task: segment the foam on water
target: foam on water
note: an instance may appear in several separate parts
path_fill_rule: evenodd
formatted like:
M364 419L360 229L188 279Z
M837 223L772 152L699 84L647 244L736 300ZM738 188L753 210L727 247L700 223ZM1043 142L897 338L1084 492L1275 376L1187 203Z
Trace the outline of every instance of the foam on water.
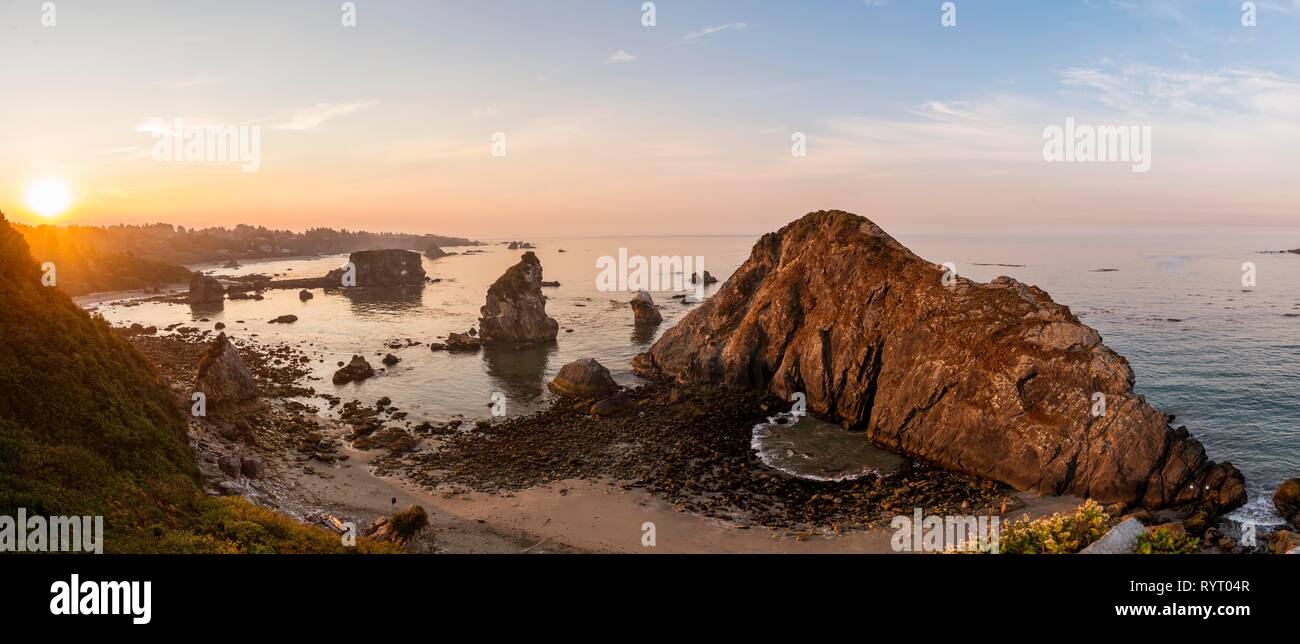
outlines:
M847 432L837 425L821 421L813 417L783 412L768 418L767 422L754 425L751 445L763 463L770 467L799 478L823 481L837 481L850 480L873 474L889 474L903 463L903 459L894 454L871 446L862 433Z

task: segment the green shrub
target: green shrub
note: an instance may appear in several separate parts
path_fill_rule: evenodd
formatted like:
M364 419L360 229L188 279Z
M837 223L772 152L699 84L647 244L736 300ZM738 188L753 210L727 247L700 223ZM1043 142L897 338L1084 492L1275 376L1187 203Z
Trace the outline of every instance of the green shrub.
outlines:
M1176 532L1167 528L1159 527L1148 531L1138 536L1135 554L1192 554L1198 552L1200 548L1200 539L1189 535L1184 532Z
M20 507L31 515L104 516L104 549L112 552L391 552L395 548L358 539L356 548L344 548L338 535L322 528L302 524L238 498L210 499L200 489L198 467L188 442L186 417L178 399L146 359L104 322L76 306L62 290L42 285L42 272L32 258L26 242L0 214L0 371L0 515L14 516Z
M1108 530L1109 517L1098 503L1089 499L1072 513L1063 515L1057 512L1050 517L1031 521L1027 516L1001 529L999 551L1008 554L1071 554L1077 552L1098 539Z

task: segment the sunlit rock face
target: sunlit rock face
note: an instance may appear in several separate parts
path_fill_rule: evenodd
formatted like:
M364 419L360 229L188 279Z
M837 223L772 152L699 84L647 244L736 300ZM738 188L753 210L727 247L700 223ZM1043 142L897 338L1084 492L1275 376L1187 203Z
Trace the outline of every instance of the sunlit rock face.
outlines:
M1154 507L1201 506L1217 511L1244 503L1243 477L1232 465L1209 462L1202 446L1133 391L1134 375L1126 360L1102 344L1100 335L1040 289L1003 276L983 285L955 275L909 251L869 220L840 210L813 212L758 241L749 258L709 300L691 312L634 362L643 375L662 374L683 382L705 382L766 389L788 400L795 392L805 393L809 413L865 434L865 439L886 449L1001 481L1021 489Z

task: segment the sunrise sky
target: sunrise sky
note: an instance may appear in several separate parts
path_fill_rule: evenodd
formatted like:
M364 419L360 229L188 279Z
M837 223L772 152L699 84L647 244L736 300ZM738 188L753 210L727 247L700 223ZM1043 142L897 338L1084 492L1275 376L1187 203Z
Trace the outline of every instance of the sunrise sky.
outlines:
M0 209L19 222L170 223L191 226L254 224L293 229L323 226L496 237L589 234L667 235L764 233L811 209L841 208L871 217L888 229L924 231L1295 225L1300 193L1300 0L1257 1L1257 27L1243 27L1241 1L956 1L956 27L941 27L941 2L926 0L831 0L802 2L658 0L654 27L643 26L642 1L356 0L356 27L343 27L341 1L301 0L204 2L55 0L55 26L43 26L42 1L0 3ZM1150 126L1153 140L1151 172L1133 174L1127 164L1044 162L1043 129L1068 119L1092 125ZM246 174L234 163L166 163L152 159L153 131L178 117L190 125L247 125L261 128L261 168ZM26 194L51 176L72 192L72 208L50 220L33 213ZM794 132L807 136L807 156L791 155ZM506 134L506 157L491 155L495 132Z

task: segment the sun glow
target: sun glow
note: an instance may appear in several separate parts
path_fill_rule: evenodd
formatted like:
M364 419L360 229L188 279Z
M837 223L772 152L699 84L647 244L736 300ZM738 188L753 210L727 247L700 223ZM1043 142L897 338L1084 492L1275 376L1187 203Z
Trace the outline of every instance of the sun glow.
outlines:
M73 201L72 193L64 182L56 178L47 178L37 180L28 186L26 194L26 204L31 211L41 216L51 218L59 215L66 211Z

